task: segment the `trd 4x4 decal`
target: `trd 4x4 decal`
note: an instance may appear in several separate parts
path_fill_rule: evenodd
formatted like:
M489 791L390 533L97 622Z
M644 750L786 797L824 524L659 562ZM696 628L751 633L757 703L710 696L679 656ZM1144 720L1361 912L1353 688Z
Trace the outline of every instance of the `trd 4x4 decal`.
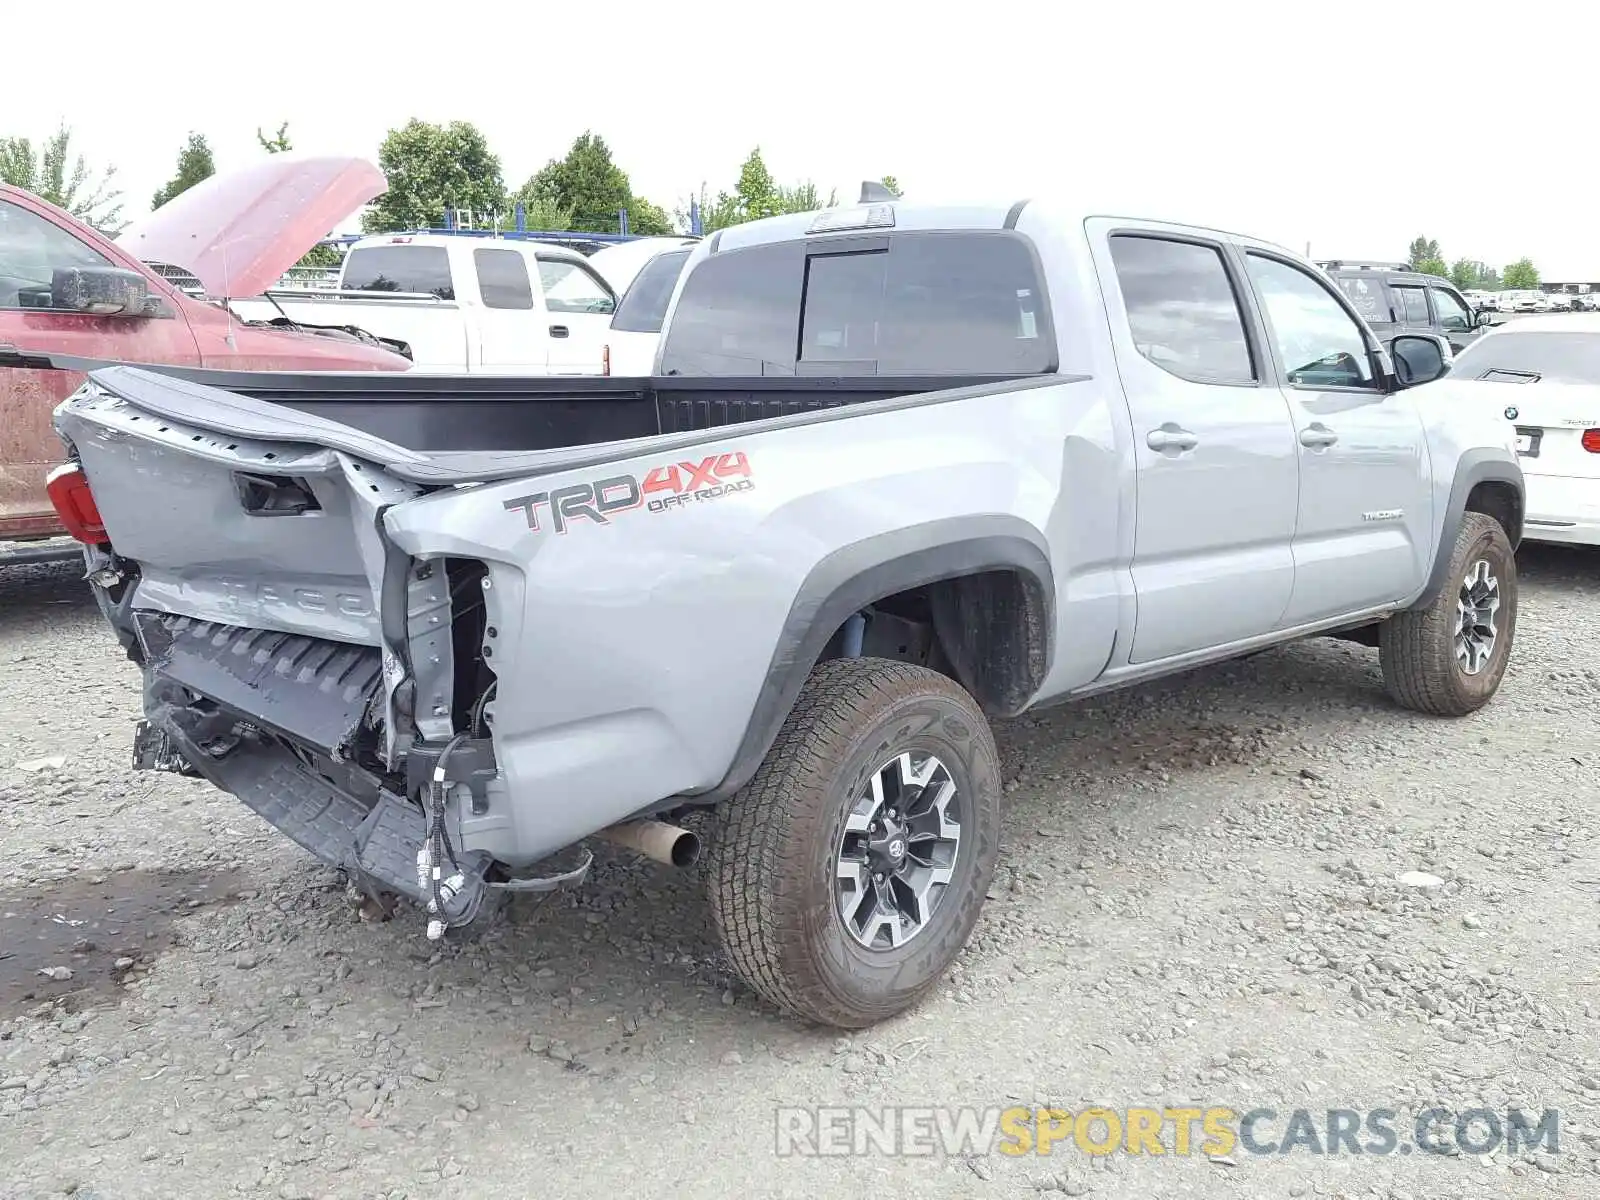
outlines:
M641 508L656 513L753 489L750 466L744 451L709 456L697 462L681 462L649 469L642 481L633 475L618 475L588 483L576 484L503 501L506 510L523 512L530 530L540 531L540 510L547 510L553 531L564 535L570 523L583 518L605 526L617 514Z

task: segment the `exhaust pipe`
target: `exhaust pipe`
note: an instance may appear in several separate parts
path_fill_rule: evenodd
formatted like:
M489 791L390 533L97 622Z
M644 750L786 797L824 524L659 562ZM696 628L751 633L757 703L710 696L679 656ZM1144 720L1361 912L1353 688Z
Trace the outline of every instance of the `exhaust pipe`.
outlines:
M686 829L657 820L650 819L620 823L599 831L595 836L616 845L630 849L662 864L683 868L693 866L699 859L701 848L700 837Z

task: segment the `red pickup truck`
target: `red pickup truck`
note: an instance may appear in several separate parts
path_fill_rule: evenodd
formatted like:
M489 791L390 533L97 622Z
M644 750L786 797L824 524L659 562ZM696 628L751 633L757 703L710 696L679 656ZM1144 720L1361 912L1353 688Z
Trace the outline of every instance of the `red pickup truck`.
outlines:
M81 373L47 368L43 356L255 370L316 371L407 370L405 348L349 327L308 326L285 320L244 322L227 310L226 300L260 295L345 217L387 188L381 171L359 158L278 155L243 170L205 180L110 240L63 211L22 190L0 184L0 563L75 557L81 548L66 539L45 490L45 474L62 455L51 425L52 410L84 380ZM177 267L199 279L209 298L198 300L145 264Z

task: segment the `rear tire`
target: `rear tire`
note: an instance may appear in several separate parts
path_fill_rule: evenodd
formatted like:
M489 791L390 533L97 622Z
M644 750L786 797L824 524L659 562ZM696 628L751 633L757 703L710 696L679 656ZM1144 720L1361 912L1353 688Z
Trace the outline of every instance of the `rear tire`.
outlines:
M1402 612L1381 623L1379 635L1381 664L1387 692L1403 707L1431 715L1456 717L1470 714L1485 705L1497 691L1509 662L1517 612L1517 571L1514 553L1502 526L1490 516L1467 511L1450 552L1448 572L1442 590L1426 608Z
M816 667L755 776L719 809L709 858L712 910L720 938L737 972L761 996L801 1019L842 1028L863 1028L909 1008L930 991L969 939L994 874L998 854L1001 785L994 739L980 707L958 683L923 668L884 659L831 660Z

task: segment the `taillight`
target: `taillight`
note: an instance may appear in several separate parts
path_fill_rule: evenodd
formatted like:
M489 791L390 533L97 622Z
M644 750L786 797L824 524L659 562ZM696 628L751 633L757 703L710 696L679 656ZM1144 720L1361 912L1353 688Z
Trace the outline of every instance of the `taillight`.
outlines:
M608 344L603 347L602 362L602 375L607 376L611 375L611 359L609 346Z
M1586 452L1600 454L1600 427L1590 427L1583 432L1581 439L1581 445Z
M106 530L85 474L78 462L68 462L52 470L47 477L46 485L49 498L68 534L76 540L89 545L103 544L107 541Z

